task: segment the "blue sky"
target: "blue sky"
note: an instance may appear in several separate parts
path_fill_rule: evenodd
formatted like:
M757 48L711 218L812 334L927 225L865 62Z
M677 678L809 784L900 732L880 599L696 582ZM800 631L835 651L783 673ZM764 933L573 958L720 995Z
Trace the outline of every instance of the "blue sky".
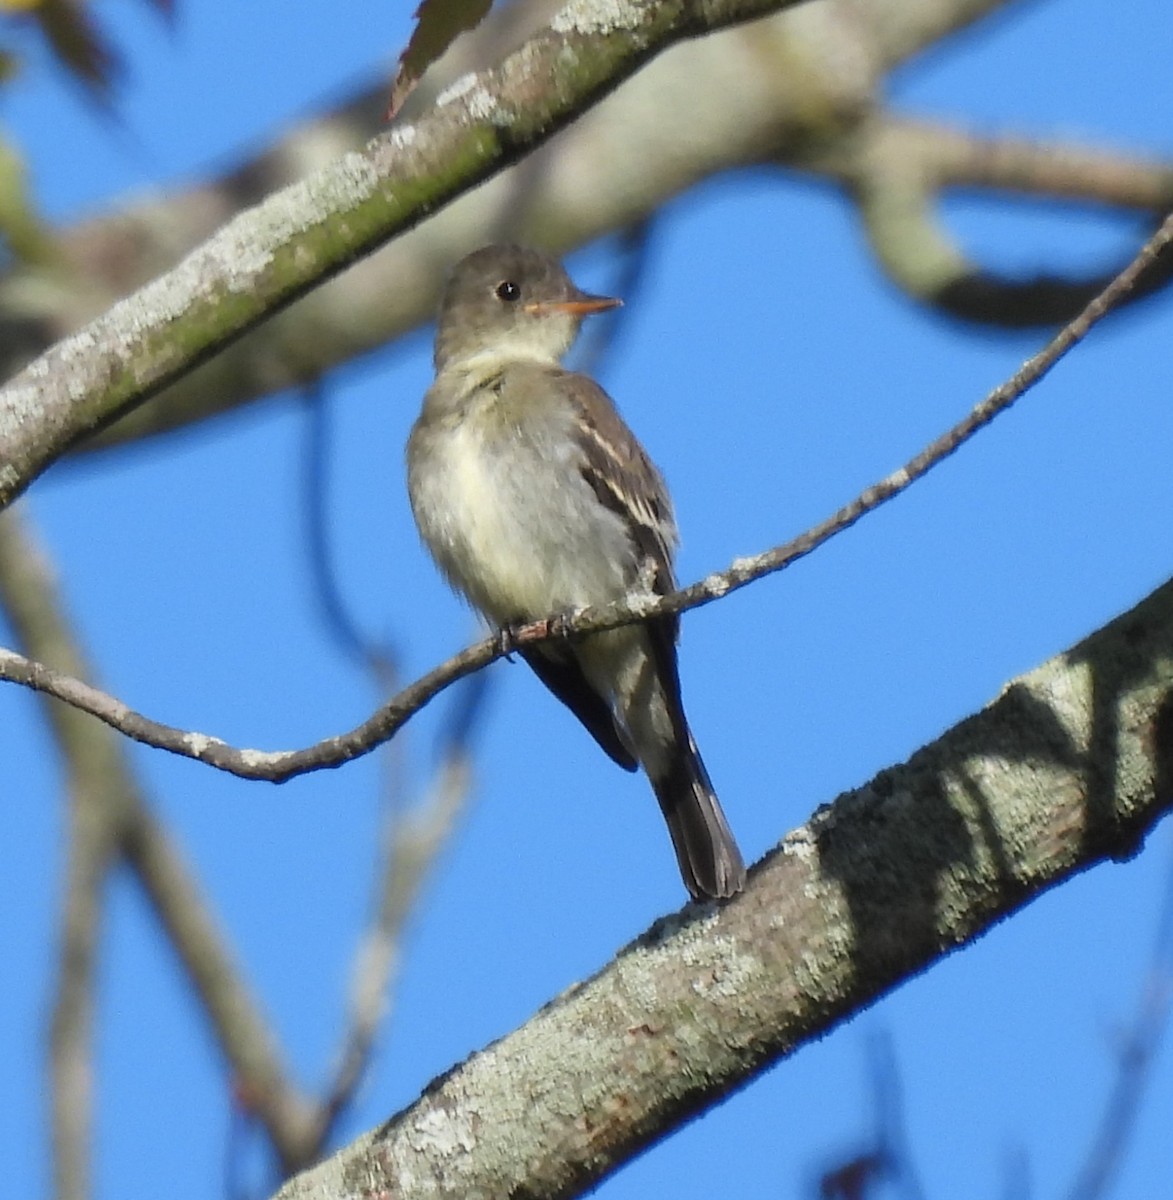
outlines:
M681 665L694 730L747 857L757 858L817 806L906 756L1026 671L1145 596L1170 573L1168 515L1173 509L1170 302L1162 298L1101 328L1016 408L908 494L796 567L685 618ZM916 452L1021 363L1044 338L962 330L915 306L878 276L849 207L822 189L765 169L712 182L671 205L654 228L648 285L626 315L604 382L667 476L678 506L684 582L795 535ZM819 1169L860 1145L870 1129L869 1040L889 1036L901 1072L910 1140L927 1196L1001 1196L1013 1164L1027 1161L1031 1195L1062 1195L1084 1152L1111 1083L1114 1049L1139 997L1173 849L1163 827L1138 859L1077 878L780 1067L604 1184L601 1197L806 1196ZM104 685L145 713L257 747L298 746L357 722L375 700L366 681L337 653L318 620L298 517L305 414L286 398L171 442L48 473L28 498ZM346 1131L355 1134L410 1101L433 1075L514 1026L685 897L647 783L617 771L520 666L499 665L479 738L475 798L412 925L391 1025ZM39 201L56 220L74 220L126 193L188 180L264 137L394 52L407 36L407 6L183 2L172 35L142 5L109 12L131 66L114 129L41 65L0 97L7 125L27 153ZM372 759L275 790L139 749L134 755L157 805L178 834L306 1087L326 1078L379 830L381 765ZM1169 12L1160 0L1113 6L1054 1L1020 6L891 81L894 104L986 130L1056 135L1170 157ZM137 891L119 879L112 890L101 983L97 1066L99 1195L220 1195L227 1116L224 1070ZM426 335L333 378L332 544L347 599L369 630L391 636L412 676L467 642L475 627L419 549L404 494L401 448L430 374ZM11 686L0 690L0 790L7 798L0 855L0 943L10 980L0 992L0 1156L15 1197L47 1190L42 1066L61 863L60 780L34 702ZM1125 251L1138 234L1131 223L1035 207L952 201L948 218L973 253L1002 268L1057 270ZM1173 1173L1173 1061L1166 1047L1116 1196L1155 1196ZM411 792L427 784L444 703L409 726L397 764ZM570 262L583 286L607 291L615 263L604 245Z

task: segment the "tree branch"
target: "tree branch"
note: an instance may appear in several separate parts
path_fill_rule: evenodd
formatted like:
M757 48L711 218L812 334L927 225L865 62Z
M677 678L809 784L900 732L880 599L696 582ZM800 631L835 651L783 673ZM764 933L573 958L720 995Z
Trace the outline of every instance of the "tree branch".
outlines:
M471 645L406 688L358 727L296 751L266 751L236 748L206 734L182 730L147 718L91 685L0 647L0 677L54 696L102 720L134 740L200 761L243 778L281 782L311 771L340 766L389 740L414 714L446 687L517 648L558 636L581 635L698 607L792 564L908 488L1009 407L1087 334L1091 327L1119 305L1138 279L1173 241L1172 215L1146 244L1130 265L1066 327L1005 383L976 405L965 418L900 468L867 489L833 515L792 541L756 556L740 559L726 569L665 597L639 596L602 608L539 621Z
M1086 641L1008 686L996 701L896 768L822 809L752 870L745 893L723 906L694 906L659 922L599 974L551 1003L525 1025L430 1084L415 1104L281 1189L278 1200L307 1198L524 1196L531 1200L565 1198L586 1191L635 1154L793 1051L1065 879L1095 863L1134 854L1147 831L1173 804L1173 582Z
M1086 275L1069 275L1053 270L1023 279L1000 274L969 258L937 212L944 193L951 189L980 190L1123 209L1154 218L1173 209L1173 166L1158 161L1144 162L1115 153L1069 143L1051 143L1006 135L990 138L941 124L915 120L878 110L850 138L822 149L810 164L816 172L838 178L851 194L877 262L896 286L912 296L951 315L989 326L1014 328L1060 323L1089 302L1120 269L1119 263ZM1133 288L1134 299L1166 285L1173 265L1165 255Z
M317 1110L317 1154L324 1152L367 1068L379 1028L386 1016L387 996L398 973L405 925L416 909L424 885L450 837L469 793L472 777L471 759L463 737L452 740L423 800L389 831L386 860L377 891L375 917L360 944L356 957L348 1015L332 1079Z
M75 812L60 973L52 1041L54 1152L59 1197L89 1196L90 1083L93 1069L89 1059L94 941L98 930L100 890L113 856L120 853L144 891L200 1001L222 1053L283 1162L291 1169L311 1160L316 1125L311 1106L292 1083L269 1026L249 990L184 859L150 809L124 753L125 745L112 731L85 718L72 707L49 702L45 711L66 765ZM21 643L80 676L87 672L84 656L66 622L53 583L17 508L0 513L0 599Z
M1108 1195L1123 1166L1130 1141L1134 1135L1142 1112L1146 1093L1173 1007L1173 869L1167 875L1164 898L1160 910L1156 942L1135 1016L1117 1038L1116 1076L1099 1125L1075 1180L1066 1195L1066 1200L1099 1200Z
M83 444L84 449L169 431L289 386L303 385L350 358L375 349L432 317L444 266L499 235L506 220L512 237L563 252L605 231L644 218L673 195L714 172L820 140L867 108L875 81L853 4L823 1L675 46L520 164L467 194L376 254L361 261ZM26 262L0 275L0 375L9 376L32 357L173 265L243 208L362 147L382 130L387 82L382 74L376 86L300 125L221 176L123 207L56 233L52 267ZM404 110L419 114L455 81L490 66L547 22L557 6L549 0L520 0L497 9L476 32L460 39L429 73Z
M738 27L676 44L519 166L508 169L279 314L77 447L111 445L179 428L273 392L315 380L342 362L377 348L431 317L442 274L438 267L497 237L507 216L512 236L559 252L646 218L679 192L716 173L769 161L851 187L876 157L876 141L905 118L879 107L882 75L928 44L981 18L1003 0L820 0ZM240 211L301 176L362 148L381 127L385 79L374 89L314 118L223 175L59 232L51 267L28 263L0 275L0 374L6 375L165 269ZM1146 215L1173 207L1169 164L1072 146L1055 139L988 138L927 126L886 138L891 169L935 171L944 160L955 160L974 186L1047 194L1047 180L1055 178L1058 194ZM870 203L860 212L880 263L899 288L975 320L998 320L1002 289L983 287L936 299L950 284L983 275L930 216L935 189L904 212ZM438 62L418 91L433 98L455 80L492 63L549 19L551 0L523 0L500 10ZM1062 287L1040 307L1038 290L1010 292L1020 323L1059 323L1075 313L1090 293ZM1073 173L1083 162L1091 173L1082 182ZM251 214L271 223L268 207Z
M138 404L285 305L544 142L662 50L676 42L790 6L799 0L612 0L577 0L497 67L467 77L440 96L430 111L413 123L397 127L234 220L172 271L43 355L0 392L0 506L8 503L72 443Z

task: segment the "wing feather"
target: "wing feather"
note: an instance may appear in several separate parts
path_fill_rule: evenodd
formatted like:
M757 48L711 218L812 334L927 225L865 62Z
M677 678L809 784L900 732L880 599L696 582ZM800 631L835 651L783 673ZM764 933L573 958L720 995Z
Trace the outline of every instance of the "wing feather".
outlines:
M673 509L663 477L619 414L607 393L589 377L566 373L566 390L576 407L583 458L582 474L602 503L626 521L640 571L648 570L648 582L655 594L666 594L676 589L673 560L678 537ZM682 705L676 648L680 616L671 614L646 622L650 647L678 737L687 737L687 726Z
M619 414L609 396L597 383L585 376L564 371L560 386L575 408L582 475L602 504L621 517L627 526L640 572L650 569L649 581L654 591L661 595L675 589L673 559L678 537L671 501L661 474Z

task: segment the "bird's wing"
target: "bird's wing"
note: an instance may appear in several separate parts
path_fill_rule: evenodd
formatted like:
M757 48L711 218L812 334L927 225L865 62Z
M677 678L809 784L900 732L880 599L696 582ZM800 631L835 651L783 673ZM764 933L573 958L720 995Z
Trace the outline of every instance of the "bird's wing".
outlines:
M538 645L518 649L521 656L551 693L569 709L612 760L625 770L636 771L638 760L616 726L609 703L591 686L576 658L559 654L557 647Z
M675 517L663 478L616 409L606 392L589 377L564 371L560 388L574 406L582 474L602 504L625 520L641 572L651 568L647 582L653 591L662 595L675 589L673 558L677 540Z
M645 581L655 593L663 595L676 589L673 561L678 535L671 501L661 474L619 414L607 393L588 377L567 372L565 389L575 405L583 460L583 474L601 502L626 520L641 572L650 566L650 577ZM676 647L679 630L679 615L670 614L645 622L657 674L679 737L687 737L687 727L682 706Z

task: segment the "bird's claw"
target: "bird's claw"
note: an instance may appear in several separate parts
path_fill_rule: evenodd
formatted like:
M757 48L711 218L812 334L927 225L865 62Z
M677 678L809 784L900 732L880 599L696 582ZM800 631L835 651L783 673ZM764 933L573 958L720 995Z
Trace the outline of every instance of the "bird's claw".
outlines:
M513 655L518 647L518 636L521 629L525 627L525 622L517 622L500 626L497 633L498 646L501 656L513 662Z
M546 621L546 634L553 639L566 640L573 634L572 623L579 610L573 609L567 609L551 615Z
M499 627L497 634L499 651L503 657L510 658L519 649L523 641L528 642L532 640L567 640L574 634L573 622L580 609L567 609L534 621L519 620Z

